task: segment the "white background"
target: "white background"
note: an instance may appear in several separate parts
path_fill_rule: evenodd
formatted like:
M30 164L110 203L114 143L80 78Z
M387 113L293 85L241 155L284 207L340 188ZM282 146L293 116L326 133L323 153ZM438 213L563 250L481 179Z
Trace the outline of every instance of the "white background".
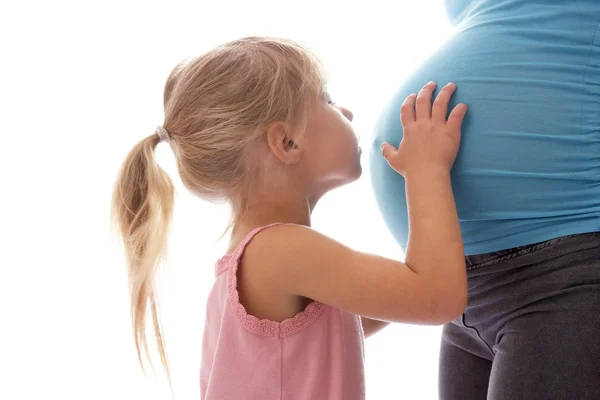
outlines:
M184 57L197 55L225 41L248 35L284 36L306 43L321 56L330 74L330 90L335 101L354 110L356 127L366 151L377 116L398 85L452 33L444 13L443 0L395 1L176 1L19 1L0 5L0 191L1 212L0 305L0 399L169 399L169 392L163 377L145 379L137 363L130 324L128 291L123 256L109 235L109 202L117 169L134 143L149 135L163 120L162 89L170 70ZM199 364L206 295L213 281L213 265L227 244L217 240L226 223L226 210L194 198L180 183L169 147L161 143L156 157L176 183L177 193L169 263L163 275L162 311L176 399L199 399ZM366 341L367 398L371 399L435 399L440 328L394 325ZM364 176L359 182L327 195L314 212L314 227L353 247L399 259L403 256L383 224L371 194L367 150L363 156Z

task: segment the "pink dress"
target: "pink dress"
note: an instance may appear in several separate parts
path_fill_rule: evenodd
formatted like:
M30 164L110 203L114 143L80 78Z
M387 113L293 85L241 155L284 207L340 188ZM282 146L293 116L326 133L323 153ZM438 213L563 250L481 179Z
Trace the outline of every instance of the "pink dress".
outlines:
M363 330L358 316L315 301L294 317L280 322L261 320L248 314L239 301L236 272L239 264L239 260L248 244L256 234L272 225L251 231L233 253L222 257L216 264L216 280L208 298L201 362L200 384L202 400L240 400L249 399L272 400L356 400L365 398Z

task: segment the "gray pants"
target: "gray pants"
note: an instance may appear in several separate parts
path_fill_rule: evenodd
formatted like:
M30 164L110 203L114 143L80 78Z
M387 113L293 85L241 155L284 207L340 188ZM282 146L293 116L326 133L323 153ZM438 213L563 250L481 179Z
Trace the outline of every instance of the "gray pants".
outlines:
M439 394L442 400L600 400L600 232L587 234L566 236L541 243L493 253L467 257L469 296L468 306L460 318L444 326L440 353Z

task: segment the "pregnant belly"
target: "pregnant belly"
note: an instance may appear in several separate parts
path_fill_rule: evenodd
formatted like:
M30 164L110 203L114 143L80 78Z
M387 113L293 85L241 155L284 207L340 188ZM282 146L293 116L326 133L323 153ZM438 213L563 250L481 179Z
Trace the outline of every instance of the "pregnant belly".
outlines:
M567 27L559 34L543 24L522 28L520 24L513 25L488 23L476 24L458 33L440 50L405 81L380 117L373 136L371 155L371 169L374 192L384 219L399 244L405 247L408 235L408 222L403 179L388 167L380 154L379 145L383 140L397 145L402 137L402 127L399 120L399 109L404 98L430 80L436 81L439 88L452 80L458 85L451 107L460 102L468 103L469 109L463 125L461 147L451 175L460 222L467 254L483 253L533 243L566 234L597 230L600 210L600 93L600 55L593 30L569 32Z

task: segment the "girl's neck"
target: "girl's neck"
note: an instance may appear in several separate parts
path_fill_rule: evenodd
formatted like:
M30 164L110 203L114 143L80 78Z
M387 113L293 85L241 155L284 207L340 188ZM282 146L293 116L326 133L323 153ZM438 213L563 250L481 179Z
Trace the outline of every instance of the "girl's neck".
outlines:
M275 223L287 223L307 226L311 226L311 215L312 209L307 202L300 202L284 204L280 202L272 202L258 205L249 206L242 218L234 223L231 234L229 252L233 251L249 232L256 228L269 225Z

